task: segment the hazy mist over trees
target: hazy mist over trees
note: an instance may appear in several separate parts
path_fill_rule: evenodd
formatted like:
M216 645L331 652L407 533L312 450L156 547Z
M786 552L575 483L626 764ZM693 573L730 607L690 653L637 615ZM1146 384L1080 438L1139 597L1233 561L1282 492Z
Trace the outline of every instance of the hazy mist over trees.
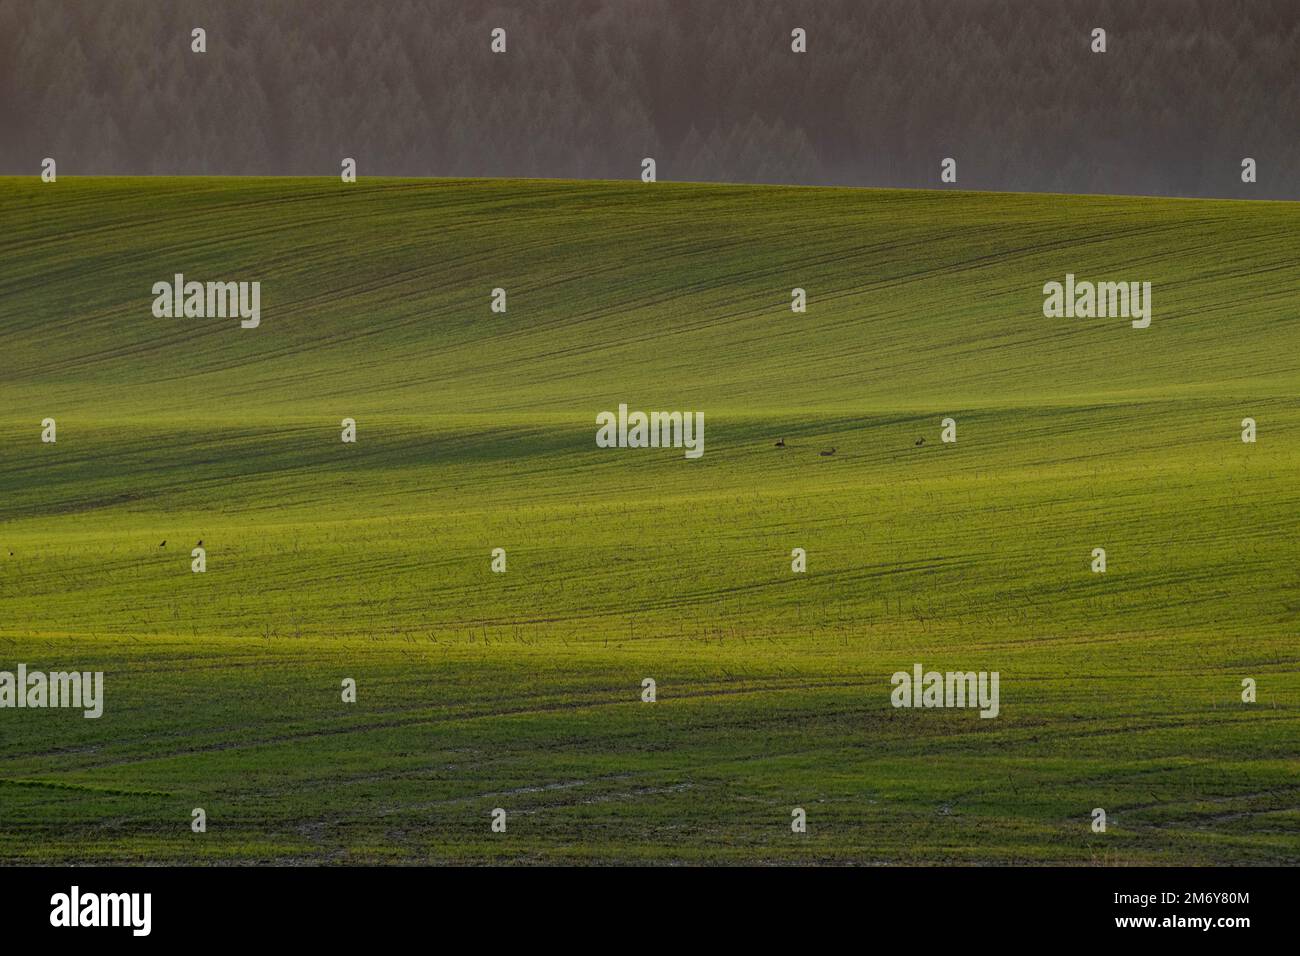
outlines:
M55 157L59 174L338 174L342 157L356 157L359 175L520 176L636 179L643 156L656 158L659 179L937 187L943 157L958 160L958 188L1300 198L1300 1L1280 0L575 0L476 3L445 0L99 0L0 0L0 171L38 176L42 157ZM1241 183L1242 157L1258 161L1258 184ZM191 29L206 29L207 53L191 53ZM1092 28L1107 30L1107 53L1090 51ZM507 53L490 52L490 32L507 30ZM806 29L808 53L791 52L793 28Z

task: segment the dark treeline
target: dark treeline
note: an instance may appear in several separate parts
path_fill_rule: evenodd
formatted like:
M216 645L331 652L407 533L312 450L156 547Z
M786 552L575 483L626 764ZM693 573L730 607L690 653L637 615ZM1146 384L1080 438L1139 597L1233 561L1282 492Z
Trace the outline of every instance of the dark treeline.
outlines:
M1300 198L1300 2L1289 0L540 0L482 3L435 0L180 0L0 0L0 171L37 175L42 157L54 156L61 174L337 174L342 156L356 157L360 175L527 176L635 179L643 156L655 156L660 179L934 187L943 157L957 159L960 188ZM1241 159L1258 160L1259 184L1241 184ZM1108 53L1090 52L1092 28L1106 28ZM508 53L488 49L493 27L506 28ZM791 52L791 29L807 30L808 53ZM191 53L193 27L207 30L207 53Z

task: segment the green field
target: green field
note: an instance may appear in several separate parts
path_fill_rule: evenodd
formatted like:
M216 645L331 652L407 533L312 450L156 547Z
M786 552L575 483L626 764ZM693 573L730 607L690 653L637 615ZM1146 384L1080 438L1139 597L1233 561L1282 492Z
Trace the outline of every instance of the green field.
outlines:
M63 179L51 185L31 177L0 182L0 669L104 670L104 717L67 710L0 709L0 862L721 862L1175 864L1300 863L1300 205L1281 203L675 184L337 179ZM890 674L919 662L927 669L999 671L1002 713L891 707ZM619 406L705 412L705 453L595 447L595 415ZM221 318L155 319L150 288L180 271L189 279L262 281L261 327ZM1065 277L1152 282L1154 320L1044 318L1042 285ZM190 573L190 547L204 540L207 573ZM940 442L940 419L957 419L958 443ZM489 311L492 288L507 289L508 313ZM340 442L342 418L357 419L358 443ZM808 833L791 833L791 808L807 810ZM794 286L808 290L807 314L789 309ZM1107 549L1108 572L1091 573L1092 548ZM790 572L794 547L807 549L808 573ZM57 420L57 444L40 442L44 418ZM208 832L190 832L194 807L206 809ZM496 547L508 551L505 575L488 567ZM658 701L640 701L644 677L657 680ZM1258 421L1258 442L1240 440L1246 416ZM1108 811L1107 832L1091 831L1094 807ZM507 810L507 832L489 829L495 807Z

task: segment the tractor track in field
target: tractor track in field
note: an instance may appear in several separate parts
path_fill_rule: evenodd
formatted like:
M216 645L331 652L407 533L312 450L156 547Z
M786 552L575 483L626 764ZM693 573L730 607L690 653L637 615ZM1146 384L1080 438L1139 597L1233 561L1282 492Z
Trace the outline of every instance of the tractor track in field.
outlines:
M616 698L571 701L541 706L518 706L490 712L474 711L368 722L363 724L308 730L252 740L227 741L126 758L116 758L79 765L77 770L96 770L201 754L284 745L296 741L309 740L417 726L427 726L484 720L513 718L615 706L644 706L637 695ZM664 697L663 701L690 700L744 696L768 692L797 692L815 689L860 687L861 681L826 681L815 683L802 681L782 685L713 690L695 690ZM399 711L424 710L424 706L416 705ZM16 754L9 757L18 759L26 755Z

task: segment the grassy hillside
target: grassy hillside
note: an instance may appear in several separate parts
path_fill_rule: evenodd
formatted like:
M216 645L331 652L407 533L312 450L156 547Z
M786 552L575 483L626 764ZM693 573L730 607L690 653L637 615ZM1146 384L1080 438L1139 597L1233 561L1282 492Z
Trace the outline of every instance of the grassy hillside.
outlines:
M105 716L92 721L71 710L0 710L0 861L725 861L1173 863L1300 862L1300 483L1299 208L1296 204L626 183L266 179L0 180L0 668L104 670ZM262 281L262 326L244 331L236 319L154 319L151 286L179 271L189 279ZM705 454L595 447L595 415L618 406L705 412ZM891 707L890 675L919 661L932 670L998 670L1002 713ZM1154 320L1043 318L1043 285L1065 277L1152 282ZM190 547L204 540L207 573L190 573ZM940 443L940 419L957 419L958 443ZM508 313L489 311L492 288L507 289ZM807 810L808 833L790 832L791 808ZM340 442L342 418L357 419L358 443ZM789 310L794 286L808 290L807 314ZM490 832L492 808L508 810L507 833ZM207 810L208 833L190 832L192 808ZM57 444L40 442L43 418L57 419ZM808 573L790 572L794 547L807 549ZM642 678L657 680L658 702L640 702ZM1258 420L1258 443L1240 441L1245 416ZM1089 570L1094 547L1107 549L1107 574ZM1107 809L1108 832L1091 832L1092 808ZM495 547L508 551L506 574L488 568ZM1258 681L1258 702L1240 701L1245 677ZM357 703L339 699L346 677L357 680Z

